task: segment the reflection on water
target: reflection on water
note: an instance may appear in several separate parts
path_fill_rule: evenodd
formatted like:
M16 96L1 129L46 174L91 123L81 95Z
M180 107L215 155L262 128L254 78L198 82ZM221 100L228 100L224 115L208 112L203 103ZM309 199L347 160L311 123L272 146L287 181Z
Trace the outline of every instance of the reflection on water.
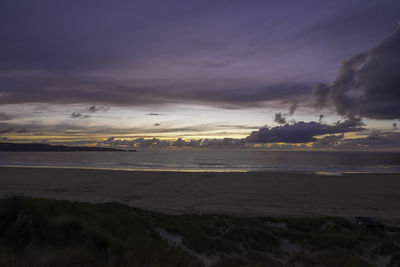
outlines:
M142 150L138 152L0 152L0 165L5 166L55 167L80 168L118 169L131 170L186 171L281 171L289 172L293 171L316 172L323 174L336 174L346 172L400 172L400 153L396 152L326 152L298 151L294 152L282 151L227 150Z

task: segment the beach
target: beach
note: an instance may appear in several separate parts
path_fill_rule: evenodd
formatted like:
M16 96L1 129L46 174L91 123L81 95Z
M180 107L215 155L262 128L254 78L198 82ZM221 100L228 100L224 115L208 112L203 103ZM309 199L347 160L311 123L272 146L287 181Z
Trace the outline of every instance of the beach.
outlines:
M0 197L15 195L52 198L95 203L112 202L123 203L135 207L164 212L170 214L195 213L209 213L266 216L340 216L350 218L357 216L368 216L391 221L400 218L400 174L394 173L377 174L371 173L358 173L338 175L320 175L309 173L236 172L168 172L104 170L94 169L44 168L11 167L0 167Z

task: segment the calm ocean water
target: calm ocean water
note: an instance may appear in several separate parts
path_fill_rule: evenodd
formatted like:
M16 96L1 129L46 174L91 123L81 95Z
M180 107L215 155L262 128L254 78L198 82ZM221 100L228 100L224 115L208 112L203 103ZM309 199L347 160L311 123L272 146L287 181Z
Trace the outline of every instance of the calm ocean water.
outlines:
M334 173L351 172L400 172L400 152L299 152L277 151L233 150L141 150L137 152L11 152L0 152L0 166L62 167L81 168L119 169L128 170L155 170L188 171L262 171L295 172L330 172Z

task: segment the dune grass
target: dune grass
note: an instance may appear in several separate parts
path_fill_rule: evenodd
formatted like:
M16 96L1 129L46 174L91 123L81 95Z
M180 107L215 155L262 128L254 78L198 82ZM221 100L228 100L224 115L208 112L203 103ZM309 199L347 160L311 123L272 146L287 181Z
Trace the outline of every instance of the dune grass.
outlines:
M118 203L95 204L36 198L18 197L0 199L0 266L55 266L59 267L80 266L202 266L206 264L218 266L373 266L383 259L390 266L399 266L400 258L400 228L391 227L384 230L370 230L341 218L330 217L278 218L243 217L223 215L204 215L198 214L170 215L134 208ZM160 228L183 239L182 245L163 238L156 230ZM215 261L207 261L208 257Z

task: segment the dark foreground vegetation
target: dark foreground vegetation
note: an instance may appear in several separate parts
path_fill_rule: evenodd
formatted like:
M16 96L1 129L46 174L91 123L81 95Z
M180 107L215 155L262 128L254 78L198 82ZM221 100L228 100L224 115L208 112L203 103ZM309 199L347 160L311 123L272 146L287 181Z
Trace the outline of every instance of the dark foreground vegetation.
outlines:
M224 215L202 215L190 214L173 216L139 209L116 203L98 204L20 197L12 197L0 200L0 266L41 266L73 267L94 266L278 266L400 266L400 229L394 226L387 226L383 229L368 229L344 219L335 217L315 217L282 219L251 217L239 217Z

